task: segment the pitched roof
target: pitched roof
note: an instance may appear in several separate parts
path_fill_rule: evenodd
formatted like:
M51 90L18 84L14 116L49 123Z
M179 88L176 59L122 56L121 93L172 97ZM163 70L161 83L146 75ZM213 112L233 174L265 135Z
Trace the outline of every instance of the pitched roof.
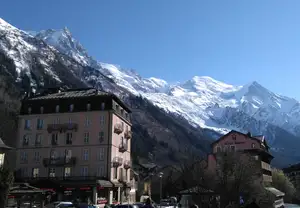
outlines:
M100 96L106 96L110 95L109 93L97 90L97 89L90 88L86 88L84 89L72 89L61 91L60 91L53 93L36 95L27 99L28 100L35 100L52 99L73 98L85 97Z
M126 111L131 112L130 108L123 103L115 94L102 91L99 90L94 88L79 88L75 89L69 89L63 90L57 89L56 91L52 92L37 94L31 97L24 99L25 102L28 101L42 100L61 99L79 98L90 97L100 97L104 96L113 98L113 99L121 105Z
M262 142L266 142L266 141L263 135L255 136L249 136L248 134L244 134L244 133L233 130L230 131L230 132L224 135L217 140L212 143L211 146L212 146L225 138L227 138L225 137L233 133L240 134L249 138L250 139L256 140L257 141L261 143Z

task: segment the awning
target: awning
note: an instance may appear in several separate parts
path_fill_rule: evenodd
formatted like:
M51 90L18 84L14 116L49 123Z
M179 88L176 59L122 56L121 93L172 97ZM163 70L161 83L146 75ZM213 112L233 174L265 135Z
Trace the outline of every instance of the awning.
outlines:
M115 186L113 187L123 187L123 184L118 182L113 182L111 183Z
M97 180L97 184L98 184L102 187L106 188L110 188L114 186L113 185L110 181L106 180Z
M266 187L264 188L273 194L277 197L284 197L285 195L286 194L273 187Z

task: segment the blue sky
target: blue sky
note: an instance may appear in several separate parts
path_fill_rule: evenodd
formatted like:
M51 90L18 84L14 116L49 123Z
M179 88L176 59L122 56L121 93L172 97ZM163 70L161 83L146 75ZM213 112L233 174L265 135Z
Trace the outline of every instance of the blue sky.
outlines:
M26 30L32 30L37 31L50 28L57 29L67 26L75 38L79 40L89 53L99 61L121 65L126 68L132 68L144 77L154 76L173 82L187 80L196 75L212 77L230 84L243 85L255 80L272 91L300 99L300 1L294 0L285 1L273 0L230 0L226 1L204 0L87 0L44 0L33 0L27 1L5 0L1 2L0 17L17 27Z

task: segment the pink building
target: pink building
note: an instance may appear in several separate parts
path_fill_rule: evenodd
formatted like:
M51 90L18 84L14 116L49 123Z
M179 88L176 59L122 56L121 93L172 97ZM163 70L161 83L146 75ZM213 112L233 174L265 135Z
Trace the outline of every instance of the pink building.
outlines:
M231 151L236 152L235 151L248 153L253 156L257 160L258 160L260 165L257 167L261 169L262 177L263 182L272 183L272 171L270 165L270 163L273 157L269 152L269 148L264 137L265 136L253 136L249 133L245 134L233 130L228 133L213 143L212 144L212 154L208 155L208 166L209 170L215 170L216 166L216 157L218 153Z
M16 167L17 175L16 180L29 183L40 188L53 189L57 192L58 200L70 200L79 197L84 201L90 200L97 203L134 201L134 196L128 196L129 192L134 189L131 173L131 141L132 135L131 130L130 109L114 95L93 89L86 89L66 90L52 89L46 92L23 99L19 120L17 156Z

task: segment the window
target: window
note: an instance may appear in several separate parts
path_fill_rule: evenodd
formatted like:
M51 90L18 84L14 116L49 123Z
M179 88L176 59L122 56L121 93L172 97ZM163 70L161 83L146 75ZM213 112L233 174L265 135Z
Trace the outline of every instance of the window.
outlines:
M39 168L33 168L32 171L32 177L35 178L39 177Z
M71 175L71 168L69 167L65 167L64 170L64 177L70 177Z
M89 102L86 107L87 107L87 111L90 111L91 109L91 104Z
M102 131L100 132L99 133L99 141L101 144L104 140L104 132Z
M234 133L232 136L233 141L234 140L236 140L236 135Z
M252 144L252 148L255 148L255 144L253 142Z
M55 171L56 173L55 169L56 168L49 168L49 177L55 177Z
M85 125L86 127L90 126L91 123L89 117L86 117L85 121Z
M228 151L228 146L226 144L223 148L225 153L226 152Z
M43 123L44 123L42 119L37 119L37 128L38 130L43 129Z
M216 150L219 154L222 150L220 146L217 146Z
M125 181L129 180L128 179L128 170L125 169L124 172L125 172L125 176L123 177L125 177Z
M116 105L116 110L119 111L119 107L120 109L119 105Z
M124 128L124 122L121 122L122 131Z
M30 106L28 109L28 114L31 114L32 110L32 108Z
M50 159L57 159L58 155L56 151L55 150L51 150L50 155Z
M53 145L57 145L58 143L58 133L53 133L51 139L51 144Z
M59 113L60 107L59 105L56 105L55 112L58 113Z
M73 112L74 108L74 104L71 104L69 107L69 111L72 112Z
M97 176L100 177L104 177L105 175L104 170L104 166L102 165L100 165L97 170Z
M88 168L89 167L85 166L81 168L81 176L88 176Z
M26 178L27 176L28 178L28 171L27 167L23 168L22 167L21 172L22 176Z
M30 120L25 120L25 124L24 129L30 129Z
M35 152L34 155L34 160L35 162L39 162L40 160L40 156L39 152Z
M129 129L127 124L125 127L126 132L128 132Z
M30 135L26 134L28 135L24 135L23 138L23 146L28 146L30 141Z
M235 152L235 146L233 145L230 146L230 151L233 152Z
M41 145L42 141L42 134L37 134L36 137L35 141L35 145Z
M117 173L118 169L119 168L115 167L114 168L113 175L114 173L113 178L116 179L117 179Z
M104 110L105 108L105 103L103 101L101 104L101 110Z
M89 153L88 149L84 149L83 152L83 160L85 160L85 161L89 160Z
M128 114L129 113L125 112L125 118L128 118Z
M97 159L101 161L104 160L104 148L102 147L103 148L99 148L97 156Z
M89 142L89 132L85 132L84 135L84 144L88 144Z
M43 114L44 112L44 107L40 107L40 113Z
M104 115L101 115L100 118L100 125L104 125L105 121L105 119Z
M67 145L71 145L72 143L72 134L73 133L70 132L66 133L66 143Z
M122 108L121 110L121 114L123 117L124 113L124 110Z
M70 117L68 120L68 124L72 124L72 119Z
M65 150L65 162L68 163L71 161L72 155L72 150Z
M28 156L26 152L21 152L20 157L20 159L22 163L26 163L28 160Z
M4 164L5 153L0 153L0 166L1 168Z

